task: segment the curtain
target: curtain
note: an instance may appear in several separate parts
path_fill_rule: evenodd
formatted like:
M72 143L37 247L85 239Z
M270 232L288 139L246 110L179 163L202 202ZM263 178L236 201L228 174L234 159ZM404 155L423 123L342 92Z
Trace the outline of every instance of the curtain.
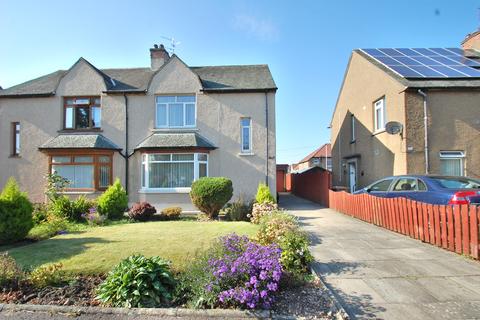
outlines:
M94 188L93 181L94 166L92 165L52 165L52 170L57 172L61 176L66 179L68 179L70 183L68 187L71 188Z
M456 176L461 176L462 174L462 170L461 166L462 162L461 159L442 159L440 160L441 166L441 174L443 175Z

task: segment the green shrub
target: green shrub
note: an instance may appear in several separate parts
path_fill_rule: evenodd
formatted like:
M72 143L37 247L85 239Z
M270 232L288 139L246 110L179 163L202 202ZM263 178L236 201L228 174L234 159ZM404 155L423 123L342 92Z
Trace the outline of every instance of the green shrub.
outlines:
M296 276L300 276L308 272L308 265L314 261L313 255L312 256L308 247L309 243L308 236L304 233L298 230L296 231L289 231L280 237L279 244L282 250L281 261L284 270Z
M182 212L182 208L180 207L167 207L169 208L165 208L161 211L161 215L163 219L168 220L175 220L179 218Z
M62 269L64 267L60 262L55 264L50 264L38 267L31 272L30 273L28 279L33 286L37 288L43 288L49 286L54 286L62 284L64 281L64 277L65 275Z
M34 225L38 225L47 221L48 215L48 206L43 203L34 203L33 206L32 218Z
M203 177L193 183L191 189L190 196L193 203L199 210L207 215L211 219L216 218L221 208L231 199L233 192L232 182L230 179L223 177Z
M150 204L147 202L137 202L130 208L128 212L128 216L133 220L140 221L146 221L150 220L157 211L156 211L155 207Z
M225 214L225 219L229 221L243 221L250 222L250 215L251 217L253 202L246 203L240 198L235 201L226 205L221 211L221 213Z
M283 236L288 232L297 230L299 228L298 225L297 218L285 212L278 211L268 215L264 216L260 219L259 228L256 238L262 244L266 244L279 243L282 236Z
M274 203L270 202L265 202L267 203L254 203L253 205L252 212L250 216L250 219L252 223L257 224L259 223L261 218L268 215L272 214L274 212L278 211L278 205Z
M72 200L67 196L63 195L60 196L50 203L49 208L54 215L68 219L70 221L79 221L83 220L82 214L83 215L88 212L89 209L93 207L94 203L86 198L85 196L79 196L76 200Z
M255 199L257 204L258 203L262 204L265 203L276 203L275 199L270 192L270 191L269 187L265 184L264 183L260 183L258 186L256 197Z
M172 297L172 293L175 286L175 282L170 271L170 262L158 257L147 258L141 255L132 255L121 262L110 271L105 281L99 286L97 299L108 305L119 307L158 307L171 301Z
M67 219L61 216L57 216L56 214L48 213L47 220L38 225L31 229L27 236L27 238L34 240L42 240L50 238L65 231L69 230L69 223Z
M0 244L12 243L23 239L28 233L33 226L32 213L33 207L26 194L26 193L21 192L14 178L10 178L7 182L0 196Z
M7 252L5 252L0 254L0 286L5 288L14 287L14 288L18 286L20 280L24 279L24 273L20 267L19 267L14 258L10 256Z
M124 215L124 213L128 206L128 197L126 192L120 183L119 179L116 179L113 185L109 186L109 187L103 194L98 197L97 202L97 206L98 212L102 215L107 216L107 218L113 220L117 219L121 219Z

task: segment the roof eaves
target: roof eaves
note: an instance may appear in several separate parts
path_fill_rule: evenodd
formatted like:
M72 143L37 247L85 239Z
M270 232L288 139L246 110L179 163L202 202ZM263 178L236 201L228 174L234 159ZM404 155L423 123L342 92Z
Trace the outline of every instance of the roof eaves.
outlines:
M42 93L38 93L12 94L0 95L0 98L26 98L45 97L50 97L55 95L55 94L54 90L53 92Z
M201 91L209 93L241 93L268 92L275 92L279 89L276 87L272 87L274 88L224 88L226 89L218 88L214 88L210 89L206 88L201 90Z

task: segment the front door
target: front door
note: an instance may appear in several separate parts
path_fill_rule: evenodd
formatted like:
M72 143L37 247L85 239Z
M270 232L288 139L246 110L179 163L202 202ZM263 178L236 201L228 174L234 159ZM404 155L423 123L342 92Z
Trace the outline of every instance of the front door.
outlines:
M348 163L349 181L349 185L350 193L353 193L356 189L356 176L357 178L356 169L356 162L350 162Z

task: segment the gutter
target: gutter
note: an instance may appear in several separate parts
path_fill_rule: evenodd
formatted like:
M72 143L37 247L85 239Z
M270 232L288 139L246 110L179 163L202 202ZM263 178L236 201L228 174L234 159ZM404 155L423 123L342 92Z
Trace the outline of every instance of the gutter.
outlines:
M427 94L423 91L420 89L417 90L418 94L420 94L423 98L423 103L424 123L424 147L425 167L425 174L429 175L429 154L428 133L428 123L427 102Z

